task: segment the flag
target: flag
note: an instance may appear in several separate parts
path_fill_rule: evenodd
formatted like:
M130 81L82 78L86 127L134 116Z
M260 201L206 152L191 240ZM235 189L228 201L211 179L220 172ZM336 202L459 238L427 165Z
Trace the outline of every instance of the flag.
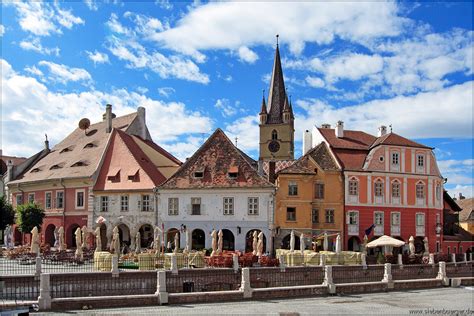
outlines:
M369 236L373 229L374 227L375 229L375 224L372 224L370 227L365 230L365 235Z

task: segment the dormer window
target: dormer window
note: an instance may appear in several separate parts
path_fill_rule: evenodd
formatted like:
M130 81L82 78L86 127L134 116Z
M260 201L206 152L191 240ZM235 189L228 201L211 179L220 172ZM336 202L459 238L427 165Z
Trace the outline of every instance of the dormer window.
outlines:
M52 170L58 169L62 168L62 165L58 164L56 164L52 166L51 165L50 170Z
M138 168L135 172L129 173L128 178L128 180L134 182L138 182L139 180L139 170Z
M201 171L196 171L193 173L193 177L196 178L203 178L204 172L203 170L199 170Z
M107 181L112 182L120 182L120 168L112 168L114 169L110 169L108 174L107 175Z
M231 179L236 179L238 177L238 173L239 173L238 167L231 167L228 171L228 177Z
M89 143L87 144L82 148L86 149L84 148L89 148L98 147L93 143Z
M41 171L41 169L39 168L35 168L30 171L31 173L35 173Z
M61 150L60 153L60 154L72 151L73 147L74 146L69 146L71 147L67 147Z
M85 166L89 165L84 161L79 161L77 162L72 165L70 166L72 167L76 167Z

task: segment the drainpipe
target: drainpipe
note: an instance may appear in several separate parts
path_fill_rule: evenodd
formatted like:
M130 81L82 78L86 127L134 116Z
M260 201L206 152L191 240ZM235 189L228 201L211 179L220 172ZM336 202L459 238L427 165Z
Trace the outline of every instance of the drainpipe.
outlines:
M158 204L158 195L159 197L158 191L158 187L154 187L153 189L154 199L155 217L155 226L158 226L159 221Z
M21 192L22 199L22 203L24 203L24 192L20 187L20 183L18 183L17 186L17 190ZM24 232L22 232L22 238L21 243L23 246L24 242ZM18 205L17 206L18 208Z
M65 218L66 200L66 186L64 184L64 180L62 177L60 180L60 183L64 190L63 199L63 209L62 213L63 219L62 219L64 230L65 228Z

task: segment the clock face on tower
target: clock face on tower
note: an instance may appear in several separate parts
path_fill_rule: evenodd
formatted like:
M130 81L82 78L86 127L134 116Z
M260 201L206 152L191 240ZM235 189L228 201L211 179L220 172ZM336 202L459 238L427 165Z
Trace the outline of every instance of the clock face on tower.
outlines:
M268 148L270 152L274 153L279 151L280 147L280 145L278 141L273 140L268 144Z

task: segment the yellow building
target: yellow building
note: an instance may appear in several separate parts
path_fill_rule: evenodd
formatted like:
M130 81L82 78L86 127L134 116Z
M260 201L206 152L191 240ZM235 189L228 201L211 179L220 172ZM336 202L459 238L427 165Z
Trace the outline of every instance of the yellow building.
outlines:
M278 172L276 181L277 189L275 205L275 220L276 234L274 244L276 248L288 248L291 230L295 230L295 249L299 248L299 237L302 232L306 236L316 236L326 232L334 237L329 239L329 250L332 249L336 234L340 234L343 241L344 209L344 184L340 167L337 162L331 155L325 143L321 143L299 159L292 165ZM310 248L309 239L306 239L306 247Z
M474 234L474 210L473 212L474 206L473 208L474 202L473 204L474 199L472 198L464 198L461 194L459 198L456 202L462 209L462 210L459 214L459 223L462 228L472 234Z

